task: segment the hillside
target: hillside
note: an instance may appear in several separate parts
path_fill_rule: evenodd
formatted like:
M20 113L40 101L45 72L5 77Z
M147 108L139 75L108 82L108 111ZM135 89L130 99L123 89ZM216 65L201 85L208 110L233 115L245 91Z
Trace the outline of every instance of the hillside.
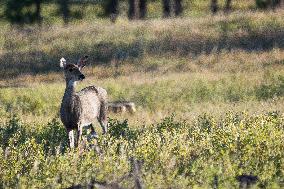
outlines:
M249 4L240 4L238 10L229 14L205 15L205 8L195 14L185 14L183 18L162 19L151 15L144 21L129 21L121 15L115 24L106 19L87 19L73 22L66 26L56 21L39 26L30 26L16 27L3 23L0 33L0 160L0 188L66 188L80 184L95 183L117 184L124 188L132 188L137 178L133 172L133 158L141 165L138 176L146 188L212 188L216 185L220 188L237 188L239 184L236 178L243 176L257 177L256 188L283 188L284 162L283 130L284 120L284 11L253 11ZM59 65L59 59L64 56L67 61L74 63L83 55L89 55L90 60L83 72L86 76L85 80L79 83L78 90L89 85L96 85L104 87L108 93L110 101L121 100L130 100L136 104L138 111L134 114L109 114L110 132L96 141L103 155L99 155L92 150L69 150L68 145L68 137L63 126L58 117L59 108L65 87L64 75ZM207 6L200 1L199 8ZM99 133L101 128L96 127Z

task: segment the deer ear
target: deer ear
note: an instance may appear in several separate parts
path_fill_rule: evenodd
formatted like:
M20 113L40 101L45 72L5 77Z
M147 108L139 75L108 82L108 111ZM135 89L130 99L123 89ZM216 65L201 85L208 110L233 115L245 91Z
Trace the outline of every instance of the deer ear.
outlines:
M60 66L61 68L65 68L66 66L66 62L65 58L62 57L60 60Z
M84 57L79 59L77 63L78 67L81 68L85 67L88 59L88 56L84 56Z

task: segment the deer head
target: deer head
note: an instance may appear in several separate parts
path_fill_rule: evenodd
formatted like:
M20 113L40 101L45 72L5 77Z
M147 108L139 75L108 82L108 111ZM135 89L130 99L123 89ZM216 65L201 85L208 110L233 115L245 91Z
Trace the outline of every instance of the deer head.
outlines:
M85 79L85 77L83 73L82 75L81 69L86 65L88 58L88 56L86 56L84 57L79 59L77 63L78 64L67 63L65 59L66 58L61 58L60 61L60 67L64 69L65 78L67 82L71 81L75 82L76 81L80 81L84 79Z

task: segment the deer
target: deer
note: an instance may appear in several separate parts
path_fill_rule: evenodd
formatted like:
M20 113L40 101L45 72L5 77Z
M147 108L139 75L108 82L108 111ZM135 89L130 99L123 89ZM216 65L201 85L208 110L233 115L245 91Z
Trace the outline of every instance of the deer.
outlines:
M84 127L90 127L92 136L96 136L96 133L93 124L96 119L98 121L102 129L102 133L105 134L108 128L107 113L107 94L106 90L100 87L96 86L89 86L85 88L78 92L75 91L76 83L85 79L85 75L81 71L86 65L89 56L85 56L80 58L76 64L66 62L65 58L60 58L60 67L63 68L65 77L66 85L65 91L62 100L60 110L60 117L62 122L65 127L68 134L70 146L71 149L76 147L79 143L82 136L82 131Z

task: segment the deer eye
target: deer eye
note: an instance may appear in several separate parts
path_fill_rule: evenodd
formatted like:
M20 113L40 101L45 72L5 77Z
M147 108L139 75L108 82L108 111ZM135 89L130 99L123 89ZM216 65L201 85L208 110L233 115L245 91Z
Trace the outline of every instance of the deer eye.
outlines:
M72 72L74 70L71 68L70 67L69 72Z

